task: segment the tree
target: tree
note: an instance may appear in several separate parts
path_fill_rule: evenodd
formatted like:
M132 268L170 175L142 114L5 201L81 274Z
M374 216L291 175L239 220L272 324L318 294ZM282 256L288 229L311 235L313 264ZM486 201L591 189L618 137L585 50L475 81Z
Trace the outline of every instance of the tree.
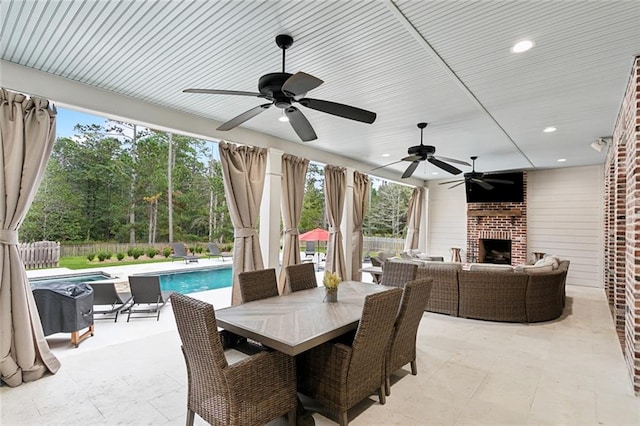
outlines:
M307 171L305 192L303 200L303 207L299 226L300 232L305 232L312 229L319 228L326 228L326 220L324 200L324 169L319 164L310 163Z

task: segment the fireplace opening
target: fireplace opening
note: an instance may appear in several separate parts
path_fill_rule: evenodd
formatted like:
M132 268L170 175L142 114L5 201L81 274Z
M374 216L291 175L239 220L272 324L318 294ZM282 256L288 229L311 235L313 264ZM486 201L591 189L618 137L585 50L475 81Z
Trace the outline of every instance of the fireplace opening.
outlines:
M511 240L499 239L479 239L479 263L505 264L511 264Z

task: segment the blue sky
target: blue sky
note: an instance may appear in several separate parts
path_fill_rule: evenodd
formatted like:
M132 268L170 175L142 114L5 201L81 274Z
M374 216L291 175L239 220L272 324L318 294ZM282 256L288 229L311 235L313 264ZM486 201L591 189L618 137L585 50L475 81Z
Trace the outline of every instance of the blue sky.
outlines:
M105 125L106 118L93 115L62 108L57 107L56 129L57 137L70 137L75 135L74 128L75 124L94 124Z

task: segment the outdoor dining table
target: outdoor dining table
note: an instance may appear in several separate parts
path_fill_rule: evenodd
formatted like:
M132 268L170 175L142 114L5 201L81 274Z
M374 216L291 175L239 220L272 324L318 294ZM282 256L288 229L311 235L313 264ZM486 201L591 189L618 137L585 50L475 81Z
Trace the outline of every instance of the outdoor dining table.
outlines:
M394 287L384 286L356 281L342 281L338 288L338 302L324 302L325 288L321 287L295 292L281 296L264 299L216 310L216 318L219 327L244 337L252 339L281 352L294 356L357 328L358 323L361 317L365 298L367 295L389 290Z

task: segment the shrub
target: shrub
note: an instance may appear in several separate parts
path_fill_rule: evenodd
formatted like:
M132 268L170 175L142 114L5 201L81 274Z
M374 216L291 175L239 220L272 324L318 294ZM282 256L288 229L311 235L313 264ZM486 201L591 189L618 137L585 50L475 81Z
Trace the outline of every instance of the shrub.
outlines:
M87 256L88 261L90 262L94 260L96 256L96 254L94 253L89 253Z
M144 252L142 249L138 248L134 248L132 252L132 257L137 260Z
M107 260L111 259L113 255L112 252L108 251L106 252L105 253L105 257Z
M172 249L169 247L164 247L162 251L163 254L165 258L167 258L171 255Z
M157 250L154 248L149 248L147 251L147 256L150 258L154 258L157 253Z
M99 261L102 262L107 258L107 253L105 252L98 252L97 256Z
M127 255L130 257L134 256L133 255L134 248L133 247L129 247L127 251Z
M203 252L203 247L198 245L198 246L195 247L196 252L200 254Z
M188 247L188 249L191 254L195 254L197 250L197 246L191 246L193 247Z
M125 253L117 253L117 260L120 261L124 259L125 255Z

